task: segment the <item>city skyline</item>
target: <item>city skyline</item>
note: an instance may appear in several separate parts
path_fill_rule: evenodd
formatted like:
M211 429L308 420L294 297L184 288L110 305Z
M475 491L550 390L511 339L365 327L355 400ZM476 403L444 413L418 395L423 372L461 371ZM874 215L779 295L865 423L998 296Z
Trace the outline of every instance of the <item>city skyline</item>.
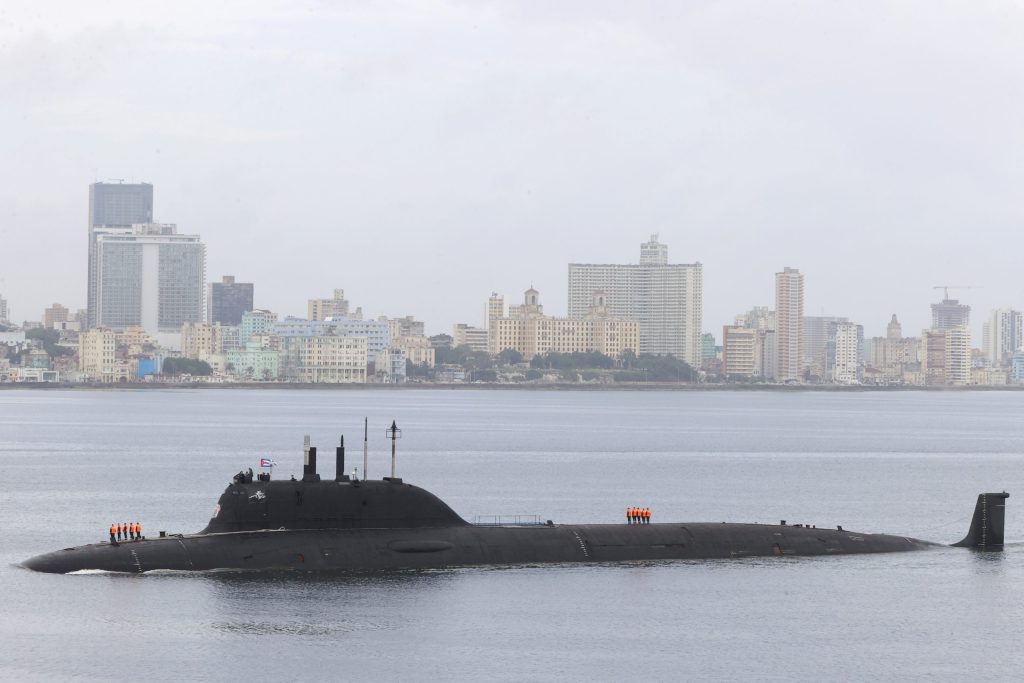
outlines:
M704 264L704 330L715 331L752 305L772 305L772 274L788 264L806 275L808 315L844 316L865 326L866 336L880 335L893 312L909 331L926 328L934 285L978 285L984 289L951 293L979 312L1024 305L1024 290L1012 248L1023 215L1016 197L1024 142L1016 134L1024 103L1017 64L1024 61L1024 9L995 5L909 2L892 11L852 5L735 3L730 5L534 6L438 4L435 13L393 11L368 6L326 7L313 15L283 5L253 3L248 14L186 2L173 12L137 2L103 14L75 4L11 8L2 27L3 98L4 156L23 161L0 170L0 242L12 254L0 273L0 289L18 319L33 319L52 301L85 308L81 223L84 185L116 177L155 185L157 216L204 237L210 275L229 273L257 285L257 305L298 316L310 295L344 286L369 314L417 315L437 332L458 321L480 325L479 294L519 291L526 280L545 293L550 314L565 315L565 263L621 263L649 233L659 233L679 262ZM981 339L981 316L975 315L971 334Z

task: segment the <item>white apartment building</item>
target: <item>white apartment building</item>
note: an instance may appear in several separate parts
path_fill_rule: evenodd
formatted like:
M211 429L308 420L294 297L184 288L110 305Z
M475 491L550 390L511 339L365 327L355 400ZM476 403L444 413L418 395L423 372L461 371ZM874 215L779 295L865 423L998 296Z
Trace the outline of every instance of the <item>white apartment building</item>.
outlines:
M79 334L79 369L83 374L86 380L95 382L112 383L117 381L119 374L116 353L116 335L114 331L106 328L95 328Z
M569 264L568 318L583 318L591 308L595 291L603 291L610 316L621 319L635 320L639 326L639 353L671 354L697 368L701 360L703 285L701 264L668 264L667 245L658 242L656 234L650 241L641 245L640 264Z
M180 235L173 224L136 224L129 228L98 228L93 230L95 314L95 325L118 330L138 325L164 345L170 346L177 342L182 324L186 322L200 322L204 319L205 269L205 248L198 235Z
M758 340L759 330L741 326L723 326L722 346L723 374L726 378L752 378L759 374L757 361L758 351Z
M1021 312L1011 309L996 309L990 312L988 319L983 323L983 342L982 349L987 359L992 366L997 367L1008 366L1014 353L1024 345L1024 329L1022 325L1024 317Z
M461 346L467 346L472 350L478 352L487 352L489 347L489 330L475 327L465 324L456 324L453 326L452 343L452 347L457 348Z
M835 383L844 384L853 384L858 383L862 380L863 326L849 322L835 322L827 344L829 348L828 358L831 366L830 380Z
M783 271L775 274L777 359L776 381L789 382L801 381L804 357L803 348L804 276L796 269L786 267Z

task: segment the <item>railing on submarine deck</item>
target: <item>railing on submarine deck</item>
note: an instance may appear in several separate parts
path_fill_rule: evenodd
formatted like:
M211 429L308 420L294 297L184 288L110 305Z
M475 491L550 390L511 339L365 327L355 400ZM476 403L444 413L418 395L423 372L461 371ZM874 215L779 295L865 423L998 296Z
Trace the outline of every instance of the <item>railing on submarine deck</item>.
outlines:
M541 526L547 523L538 515L478 515L473 518L472 524L476 526Z

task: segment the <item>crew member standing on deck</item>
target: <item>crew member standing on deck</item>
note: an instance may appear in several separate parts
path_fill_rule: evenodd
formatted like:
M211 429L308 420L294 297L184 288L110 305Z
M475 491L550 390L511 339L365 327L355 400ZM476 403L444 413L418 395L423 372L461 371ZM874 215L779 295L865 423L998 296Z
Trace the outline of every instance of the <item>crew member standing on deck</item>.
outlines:
M651 514L651 512L649 508L645 508L644 511L644 523L646 524L650 524Z
M112 523L109 530L110 534L110 544L116 544L115 537L117 531L117 527L116 523Z
M136 536L138 540L141 540L142 536L142 527L141 522L136 522Z
M626 510L627 518L627 524L632 524L633 509L631 506L627 508L627 512Z
M122 526L119 524L115 523L115 526L117 530L117 539L119 542L122 538Z

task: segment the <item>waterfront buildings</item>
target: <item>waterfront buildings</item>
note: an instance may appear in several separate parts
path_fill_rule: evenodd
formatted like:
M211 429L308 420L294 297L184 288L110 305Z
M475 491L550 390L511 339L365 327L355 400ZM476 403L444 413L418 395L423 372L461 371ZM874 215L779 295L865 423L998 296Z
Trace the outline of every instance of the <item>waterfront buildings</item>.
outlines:
M983 325L983 340L982 349L989 363L995 367L1004 367L1008 365L1013 354L1024 346L1024 336L1022 328L1024 317L1020 311L1009 309L994 309Z
M240 325L242 314L253 310L254 284L236 282L234 276L228 275L222 277L222 282L209 284L208 311L207 321L212 324L216 324L236 326Z
M138 224L129 229L96 228L93 232L95 259L95 299L93 308L97 325L117 330L139 325L165 345L174 345L182 325L187 322L202 322L204 313L203 298L205 286L205 248L198 235L180 235L173 224Z
M595 292L601 290L604 294L609 316L619 319L636 321L639 326L639 353L671 354L696 368L700 365L703 303L703 277L701 264L669 264L667 247L654 236L641 246L640 264L569 264L568 317L577 319L586 316L592 305Z
M598 352L617 359L627 349L635 351L640 343L640 325L635 321L618 318L611 314L604 291L594 291L591 305L584 315L576 318L560 318L544 315L538 291L531 287L524 294L524 304L510 308L508 316L492 320L488 336L490 353L496 354L507 349L518 351L527 360L546 353Z
M225 368L228 373L246 379L257 379L267 381L277 379L280 372L280 355L278 350L269 345L269 337L257 335L257 339L248 341L240 348L233 348L225 352Z
M367 337L297 333L281 337L281 376L287 381L307 383L365 383L367 379L368 354Z
M344 318L331 318L324 320L310 320L288 317L281 321L271 324L270 334L279 338L336 336L366 339L365 346L368 362L373 364L378 353L388 348L390 341L388 320L367 320Z
M777 362L775 377L779 382L797 382L802 380L804 360L803 344L804 298L804 276L796 269L787 267L775 275Z
M98 279L95 235L97 229L130 230L133 225L153 223L153 185L145 183L135 184L97 182L89 186L88 231L87 310L86 329L99 325L97 315Z

